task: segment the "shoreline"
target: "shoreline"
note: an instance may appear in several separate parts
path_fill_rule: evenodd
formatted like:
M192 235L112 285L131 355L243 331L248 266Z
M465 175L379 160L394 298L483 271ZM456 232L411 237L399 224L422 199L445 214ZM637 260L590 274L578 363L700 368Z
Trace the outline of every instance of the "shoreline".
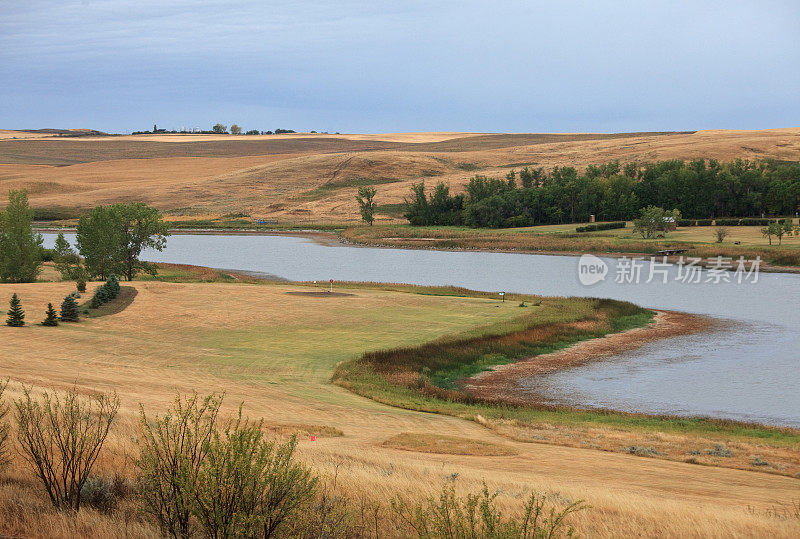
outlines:
M186 229L169 229L170 235L209 235L232 236L287 236L308 238L320 244L329 246L342 245L365 248L418 250L453 252L476 252L578 257L589 254L603 258L637 258L646 260L651 257L658 259L663 257L637 252L614 252L587 250L583 251L525 250L515 249L497 249L458 247L435 247L422 244L414 246L359 242L347 239L337 232L315 229L292 230L244 229L216 229L212 228ZM800 267L774 265L762 260L759 271L765 273L800 274ZM76 233L76 227L34 227L35 231L41 233ZM664 256L666 263L680 265L681 256ZM697 265L703 268L708 267L708 263L702 259Z
M653 309L656 313L652 322L646 326L579 342L562 350L525 359L512 363L495 366L488 370L461 381L465 392L473 396L485 399L495 399L518 405L538 405L543 403L534 392L523 389L519 382L523 378L548 374L587 364L611 356L639 348L648 343L667 338L698 333L708 330L721 322L708 317L679 312Z

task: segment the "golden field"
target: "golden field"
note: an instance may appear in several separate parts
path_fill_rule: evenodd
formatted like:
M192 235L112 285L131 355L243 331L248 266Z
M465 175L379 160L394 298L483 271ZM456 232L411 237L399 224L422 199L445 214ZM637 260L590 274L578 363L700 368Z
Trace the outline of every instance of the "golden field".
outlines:
M212 218L230 215L277 220L281 223L346 223L360 220L354 196L359 184L377 185L379 205L390 205L378 217L378 222L398 222L398 214L387 209L402 202L412 183L425 179L429 182L445 181L457 193L473 174L501 176L527 165L548 168L559 165L583 166L618 159L624 162L703 158L800 160L800 128L753 131L701 131L690 133L547 134L418 133L350 135L298 134L256 136L204 135L150 135L91 137L49 137L25 132L0 132L0 198L10 189L28 188L32 205L47 208L90 208L98 203L141 200L162 209L171 219Z
M117 314L52 328L37 326L48 301L57 302L72 289L72 283L0 284L0 298L19 293L30 325L23 328L0 327L1 376L11 378L8 396L19 396L21 384L64 389L75 384L82 391L117 390L123 403L121 412L97 471L121 470L132 475L138 403L142 403L150 414L163 411L176 393L225 391L228 412L244 400L246 414L263 419L277 432L300 432L300 457L329 478L335 476L340 489L386 501L396 494L417 496L439 492L443 483L453 481L458 490L477 490L482 480L499 493L498 502L502 507L519 507L530 488L546 493L554 501L585 499L593 508L574 515L571 521L583 536L606 537L632 536L715 537L746 536L794 537L800 534L800 521L781 506L800 499L799 479L779 475L683 463L585 448L520 442L467 420L388 407L357 396L329 383L334 366L367 350L415 344L519 316L516 304L485 299L414 294L363 288L347 289L348 295L328 297L290 293L309 291L308 286L234 283L178 283L139 281L130 284L139 291L132 304ZM55 514L33 490L35 486L17 458L8 476L0 480L0 534L55 536L155 536L157 531L133 516L105 515L86 508L77 517Z

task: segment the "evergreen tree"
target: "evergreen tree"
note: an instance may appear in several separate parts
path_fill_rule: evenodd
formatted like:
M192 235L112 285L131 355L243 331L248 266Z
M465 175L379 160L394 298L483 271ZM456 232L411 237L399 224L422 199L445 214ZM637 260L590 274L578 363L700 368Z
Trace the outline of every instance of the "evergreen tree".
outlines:
M105 285L110 299L116 298L120 291L120 285L118 280L113 273L108 279Z
M16 293L14 293L10 301L10 308L7 313L8 314L7 325L13 327L21 327L25 325L24 318L25 316L24 311L21 306L21 303Z
M58 320L57 313L53 307L52 303L48 303L48 307L46 311L46 317L42 324L40 325L45 326L49 326L51 327L58 326Z
M62 321L69 322L78 322L79 320L78 307L77 303L72 295L67 295L64 299L61 305L61 313L60 317Z

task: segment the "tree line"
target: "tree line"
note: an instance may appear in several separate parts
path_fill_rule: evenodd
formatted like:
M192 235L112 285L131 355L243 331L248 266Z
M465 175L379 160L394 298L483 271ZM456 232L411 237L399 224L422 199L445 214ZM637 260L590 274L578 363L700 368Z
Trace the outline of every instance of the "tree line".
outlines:
M42 245L42 236L33 229L33 211L29 205L26 190L11 190L9 194L9 202L4 210L0 212L0 281L21 283L36 281L45 260L52 260L64 280L76 280L79 289L85 289L85 281L94 278L104 280L113 275L122 275L129 281L142 272L155 274L156 265L140 260L141 251L149 248L161 251L166 245L168 226L162 219L160 211L143 203L122 203L96 207L80 219L77 226L76 243L77 252L60 233L53 249L45 249Z
M592 214L601 221L622 221L637 218L643 209L650 207L673 208L686 218L744 217L770 215L795 215L800 201L800 163L792 162L736 160L724 163L699 159L691 161L669 160L643 164L614 161L601 165L589 165L582 174L573 166L556 167L548 172L541 168L524 167L520 172L513 170L502 179L477 175L471 179L464 194L451 195L448 186L440 182L428 193L424 182L414 184L407 199L405 216L411 225L451 225L494 228L582 222L589 221Z

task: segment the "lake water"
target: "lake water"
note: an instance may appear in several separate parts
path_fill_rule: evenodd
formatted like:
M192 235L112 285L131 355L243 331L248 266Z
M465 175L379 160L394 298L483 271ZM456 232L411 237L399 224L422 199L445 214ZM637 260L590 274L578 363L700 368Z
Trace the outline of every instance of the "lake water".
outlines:
M666 285L658 272L650 284L616 283L615 275L620 262L616 259L601 259L610 267L606 280L589 287L578 282L578 257L521 254L368 248L325 244L304 237L252 235L174 235L163 252L146 252L143 259L267 273L291 280L320 280L396 282L429 285L456 285L478 290L515 292L548 295L605 297L631 301L646 307L668 309L713 316L728 321L719 329L698 335L679 337L659 341L608 359L522 382L531 391L544 396L549 402L632 411L686 415L704 415L800 427L800 339L798 311L800 304L800 275L760 274L757 282L705 282L710 275L705 271L699 284L679 282L677 265L666 268ZM649 276L650 264L645 262L641 268L643 281ZM52 246L55 235L45 234L45 245ZM74 243L74 235L65 235Z

